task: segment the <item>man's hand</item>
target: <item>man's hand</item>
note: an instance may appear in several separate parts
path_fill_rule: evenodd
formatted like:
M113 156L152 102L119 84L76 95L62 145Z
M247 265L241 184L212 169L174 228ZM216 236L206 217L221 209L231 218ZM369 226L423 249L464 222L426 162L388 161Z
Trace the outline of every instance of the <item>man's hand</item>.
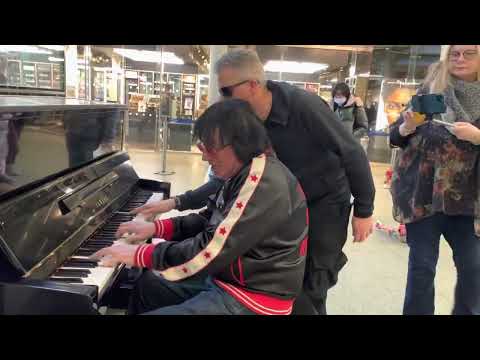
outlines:
M139 242L147 239L151 237L155 234L155 224L150 222L140 221L136 220L136 221L125 222L120 225L116 233L116 238L121 238L125 234L131 234L125 239L129 242Z
M130 214L138 214L142 215L147 219L154 216L158 214L164 213L173 210L175 207L175 199L167 199L165 200L161 200L152 202L144 205L132 210Z
M476 145L480 144L480 131L477 127L470 123L464 122L454 122L453 133L458 139L470 142Z
M120 263L123 263L130 266L134 266L134 256L139 245L117 244L113 245L102 249L90 256L90 258L101 261L101 266L113 267Z
M366 240L373 231L373 227L374 223L373 221L373 217L365 218L360 218L353 216L352 219L352 228L353 232L354 242L362 242Z

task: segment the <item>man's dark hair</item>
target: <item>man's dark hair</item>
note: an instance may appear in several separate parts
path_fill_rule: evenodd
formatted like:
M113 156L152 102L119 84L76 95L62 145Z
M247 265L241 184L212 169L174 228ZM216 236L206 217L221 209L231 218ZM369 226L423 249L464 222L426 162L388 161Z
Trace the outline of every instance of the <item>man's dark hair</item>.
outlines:
M334 97L337 92L339 92L347 98L351 97L350 96L350 89L348 85L346 83L342 82L341 83L337 83L334 87L332 91L332 97Z
M270 142L266 131L261 120L256 115L248 102L238 99L229 99L215 103L207 108L205 112L197 119L194 129L194 138L199 139L208 148L212 148L216 145L224 146L231 145L237 157L242 163L247 164L255 157L266 151L270 146ZM215 135L217 128L219 137L220 144L215 144Z

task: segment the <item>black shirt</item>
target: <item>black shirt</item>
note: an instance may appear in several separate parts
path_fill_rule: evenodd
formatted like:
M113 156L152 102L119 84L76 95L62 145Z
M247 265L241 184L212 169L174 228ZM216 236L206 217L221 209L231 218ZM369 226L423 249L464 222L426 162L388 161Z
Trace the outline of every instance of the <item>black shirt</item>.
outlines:
M347 130L340 123L325 101L320 97L286 83L267 81L267 87L272 93L272 108L265 124L274 149L279 159L288 167L301 183L309 203L320 202L326 204L337 204L349 202L352 193L355 199L354 206L354 215L360 217L368 217L372 215L375 192L373 180L367 157L361 146Z

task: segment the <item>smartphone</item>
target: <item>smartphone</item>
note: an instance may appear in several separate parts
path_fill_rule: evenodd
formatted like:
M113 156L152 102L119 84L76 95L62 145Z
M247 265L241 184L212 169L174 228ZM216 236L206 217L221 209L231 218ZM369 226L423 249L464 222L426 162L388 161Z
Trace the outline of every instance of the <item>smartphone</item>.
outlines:
M453 128L455 124L446 122L439 120L433 119L432 121L436 123L444 126L448 128Z
M426 95L413 95L411 102L411 108L413 112L417 112L421 114L431 115L445 113L446 111L446 106L444 100L444 96L440 94L430 94Z

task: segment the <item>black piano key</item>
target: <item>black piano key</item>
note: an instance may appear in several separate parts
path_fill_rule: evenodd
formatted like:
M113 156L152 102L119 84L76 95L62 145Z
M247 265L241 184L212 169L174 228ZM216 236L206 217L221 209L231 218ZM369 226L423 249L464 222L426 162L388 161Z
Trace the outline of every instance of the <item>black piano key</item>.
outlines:
M94 268L98 266L98 263L89 263L77 262L71 261L73 262L68 261L70 262L67 262L62 265L63 267L82 268L88 269L89 268Z
M112 239L107 239L103 237L97 236L96 237L88 239L87 240L87 241L83 243L86 244L87 242L100 243L106 243L115 241Z
M98 264L98 260L91 259L79 258L70 258L68 261L83 263L91 263Z
M91 246L89 245L100 246L109 246L113 245L113 241L103 241L95 240L91 240L85 243L86 248L87 247Z
M57 277L51 277L50 280L59 282L76 283L83 283L83 281L81 278L67 277L61 277L55 278Z
M96 240L105 241L112 241L112 242L116 240L117 238L117 237L113 235L108 235L110 236L100 236L96 237Z
M89 242L84 244L84 246L88 248L93 247L97 247L99 246L104 247L108 247L113 245L113 242L98 242L92 243Z
M87 257L95 253L97 251L95 250L88 250L80 249L76 251L74 255L81 256L87 256Z
M99 250L99 248L97 247L91 246L93 247L88 247L82 246L82 247L78 249L81 251L91 251L95 252Z
M52 275L55 276L68 277L83 278L88 277L90 273L91 274L90 270L86 269L85 270L67 269L59 269Z

